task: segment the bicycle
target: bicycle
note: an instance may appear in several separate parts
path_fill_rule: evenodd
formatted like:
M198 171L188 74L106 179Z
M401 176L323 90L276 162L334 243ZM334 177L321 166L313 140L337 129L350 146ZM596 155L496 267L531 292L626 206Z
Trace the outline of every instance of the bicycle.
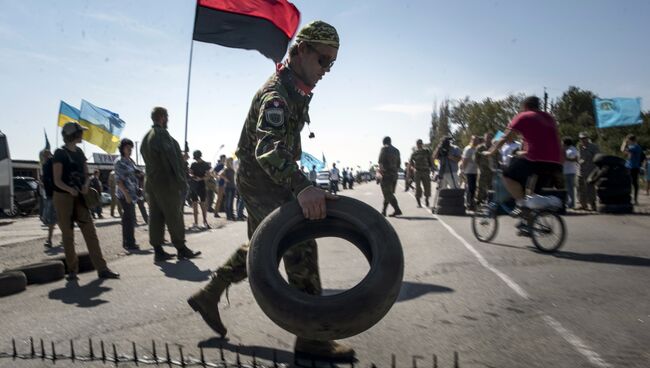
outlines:
M545 253L552 253L561 248L566 238L566 226L562 217L558 214L558 210L561 205L561 201L539 209L509 207L505 203L510 197L502 182L502 172L498 170L495 176L493 185L494 189L494 195L488 203L480 207L472 216L472 230L478 241L485 242L490 242L496 237L499 227L498 223L499 209L501 209L510 217L522 220L518 226L521 234L525 236L530 236L535 247ZM552 202L551 197L546 197ZM537 179L532 177L533 182Z

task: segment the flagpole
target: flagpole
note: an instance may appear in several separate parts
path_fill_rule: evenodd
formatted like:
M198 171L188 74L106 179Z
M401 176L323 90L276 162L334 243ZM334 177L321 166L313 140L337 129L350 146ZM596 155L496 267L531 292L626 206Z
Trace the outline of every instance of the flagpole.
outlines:
M192 65L193 50L194 38L193 40L194 34L194 29L196 22L196 18L198 7L198 0L197 0L195 8L195 16L193 24L192 32L192 36L190 50L187 85L186 98L185 124L185 134L184 139L185 143L185 147L188 147L188 143L187 139L188 133L188 124L189 104L190 88Z

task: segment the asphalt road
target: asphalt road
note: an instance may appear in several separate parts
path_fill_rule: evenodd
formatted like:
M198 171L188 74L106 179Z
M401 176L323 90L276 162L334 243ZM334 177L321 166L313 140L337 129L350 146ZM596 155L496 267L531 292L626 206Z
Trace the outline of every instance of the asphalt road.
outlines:
M453 367L453 353L458 351L459 367L650 367L650 247L647 240L650 217L645 215L610 216L600 215L567 215L568 239L562 250L554 255L537 253L527 238L515 237L514 222L504 218L494 244L479 243L472 236L469 217L432 216L426 209L418 209L412 196L400 190L397 194L405 216L389 220L399 234L405 254L405 272L403 288L397 303L383 320L368 331L344 341L356 348L360 365L389 366L394 353L398 366L432 366L432 354L437 354L439 367ZM188 246L203 251L202 259L154 265L150 254L113 257L110 266L122 274L122 280L97 281L95 273L83 274L77 287L62 281L29 287L26 292L0 299L0 352L11 351L11 337L15 337L19 351L28 352L28 336L55 342L57 351L66 352L72 338L82 354L89 338L116 344L120 352L130 353L133 341L141 354L151 355L151 341L182 345L185 353L196 357L201 346L209 359L218 360L220 345L225 349L226 359L234 361L237 348L248 362L254 350L257 357L268 361L276 348L279 361L292 363L293 337L270 321L257 306L245 281L232 287L229 293L231 303L221 302L222 316L229 329L228 341L218 339L184 300L207 281L211 272L246 239L245 223L224 223L222 228L188 235ZM341 239L319 239L320 262L324 288L330 292L351 287L363 277L369 268L360 252ZM370 183L342 192L379 208L382 199L378 186ZM0 360L0 367L53 366L48 362ZM44 254L41 243L21 242L27 254ZM9 264L3 251L0 264ZM102 244L112 241L101 236Z

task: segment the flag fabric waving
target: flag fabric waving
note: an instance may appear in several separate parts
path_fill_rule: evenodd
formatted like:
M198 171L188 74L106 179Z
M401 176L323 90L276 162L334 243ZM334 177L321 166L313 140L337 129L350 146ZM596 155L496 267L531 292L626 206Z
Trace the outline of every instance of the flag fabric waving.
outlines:
M119 115L108 110L96 106L82 99L81 108L79 118L79 123L89 129L84 134L83 139L98 146L108 153L111 154L115 152L119 144L121 133L126 123L118 117Z
M58 118L58 126L63 127L66 123L71 122L79 122L80 110L62 101L61 100Z
M325 168L325 164L317 159L313 156L312 155L305 152L302 152L300 162L301 166L303 166L309 171L311 171L312 167L316 165L316 171L319 171L324 169Z
M642 123L641 108L641 98L618 98L604 99L594 98L593 102L594 104L597 128L605 128L621 126L636 125Z
M44 128L45 144L45 149L49 151L51 148L51 146L45 130Z
M288 44L295 34L300 20L300 14L297 8L286 0L198 0L195 19L193 39L202 42L218 44L226 47L256 50L276 62L281 62L286 52Z

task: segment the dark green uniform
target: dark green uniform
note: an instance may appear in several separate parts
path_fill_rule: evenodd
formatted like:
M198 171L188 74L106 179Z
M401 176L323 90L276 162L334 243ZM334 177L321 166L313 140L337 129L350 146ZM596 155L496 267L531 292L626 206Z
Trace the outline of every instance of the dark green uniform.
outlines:
M479 170L476 203L480 204L487 200L487 192L492 189L494 174L494 170L496 167L494 156L486 156L481 153L487 151L492 147L483 143L476 148L475 156L474 158Z
M418 149L411 155L410 162L415 168L415 174L414 176L416 188L416 199L421 199L423 190L424 188L424 196L428 199L431 195L431 181L430 176L431 172L431 168L433 165L431 150L424 148L422 149Z
M397 212L399 209L397 200L394 194L398 178L398 172L401 162L400 153L398 149L391 145L387 145L381 148L378 162L382 171L381 188L384 199L384 212L389 203Z
M287 67L283 67L279 72L272 76L255 95L242 131L236 154L240 161L237 173L237 188L244 201L248 214L248 235L250 239L260 222L275 209L292 200L303 190L312 185L308 179L300 170L296 162L301 157L301 131L305 123L309 121L308 108L312 95L299 89L296 85L293 72ZM316 242L311 240L292 247L283 257L290 284L308 293L315 294L321 293ZM218 278L227 283L233 283L241 281L247 277L246 260L249 245L245 244L233 254L229 260L215 272Z
M146 166L145 183L145 190L150 208L149 223L149 232L150 244L155 247L162 247L164 236L164 228L166 224L173 244L177 249L185 249L185 233L183 217L183 205L184 199L183 195L187 189L187 184L183 159L179 144L169 133L166 129L155 124L142 140L141 151Z

